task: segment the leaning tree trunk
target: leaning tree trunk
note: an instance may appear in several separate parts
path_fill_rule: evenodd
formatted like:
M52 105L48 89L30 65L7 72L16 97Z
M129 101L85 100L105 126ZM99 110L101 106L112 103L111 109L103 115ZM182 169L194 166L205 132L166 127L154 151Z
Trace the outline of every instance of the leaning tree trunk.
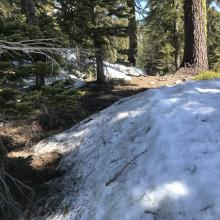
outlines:
M206 0L184 0L184 14L185 22L184 20L185 28L185 41L184 56L182 65L181 65L184 70L195 74L201 71L208 70L208 66L207 45L207 23Z
M128 59L129 63L134 66L136 65L137 51L137 26L135 14L136 13L135 8L135 0L127 0L127 5L129 9L128 27L129 40L129 44Z

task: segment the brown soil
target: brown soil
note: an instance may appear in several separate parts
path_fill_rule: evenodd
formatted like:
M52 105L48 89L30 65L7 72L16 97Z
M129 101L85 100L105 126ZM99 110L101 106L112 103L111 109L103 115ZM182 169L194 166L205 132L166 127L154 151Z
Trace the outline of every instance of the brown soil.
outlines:
M160 75L153 76L149 76L145 77L145 76L133 78L132 83L135 86L145 88L147 89L152 88L156 88L164 86L168 86L182 83L189 80L193 79L193 77L192 75L176 74L171 74L173 75L169 75L159 76Z

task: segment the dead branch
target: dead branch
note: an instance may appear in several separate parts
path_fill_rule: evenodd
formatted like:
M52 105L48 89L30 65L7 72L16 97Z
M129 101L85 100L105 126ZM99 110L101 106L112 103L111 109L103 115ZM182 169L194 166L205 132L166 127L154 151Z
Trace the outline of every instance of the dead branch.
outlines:
M147 210L143 213L150 214L153 216L154 220L157 220L157 216L160 214L157 212L155 212Z
M9 212L12 211L16 213L19 213L21 208L20 205L15 199L11 192L11 190L6 181L6 178L8 178L14 185L16 189L18 189L21 194L24 198L30 198L30 194L32 197L33 193L33 190L29 187L17 179L13 177L6 172L5 173L3 165L1 165L0 170L0 209L4 214L4 210L7 209L8 209Z
M144 151L135 156L133 156L135 157L128 162L128 163L123 166L121 170L116 173L113 177L106 182L106 186L108 186L112 183L117 180L120 175L122 175L123 172L137 159L141 156L149 151L149 148Z
M75 66L81 65L80 66L84 67L87 65L84 63L86 59L79 59L79 55L80 53L80 57L88 57L90 53L91 54L93 54L96 52L94 50L81 48L75 47L77 48L67 48L63 47L61 42L56 39L33 39L35 40L30 40L15 42L6 41L0 40L0 54L6 54L13 58L15 58L15 54L17 56L27 55L34 63L33 54L39 54L44 56L47 60L51 62L52 68L54 64L60 68L61 69L62 69L60 63L60 58L63 58L63 63L66 67L70 63L68 59L68 58L71 54L75 54L76 56Z

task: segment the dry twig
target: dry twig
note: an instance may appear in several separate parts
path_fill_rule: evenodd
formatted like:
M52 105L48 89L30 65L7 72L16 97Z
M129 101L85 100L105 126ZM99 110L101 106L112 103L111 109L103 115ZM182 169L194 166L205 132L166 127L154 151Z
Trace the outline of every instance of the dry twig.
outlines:
M117 180L117 179L130 165L137 159L141 156L149 151L149 148L144 151L135 156L133 156L135 157L128 162L128 163L123 166L121 170L116 173L113 177L106 182L106 186L108 186L112 183Z

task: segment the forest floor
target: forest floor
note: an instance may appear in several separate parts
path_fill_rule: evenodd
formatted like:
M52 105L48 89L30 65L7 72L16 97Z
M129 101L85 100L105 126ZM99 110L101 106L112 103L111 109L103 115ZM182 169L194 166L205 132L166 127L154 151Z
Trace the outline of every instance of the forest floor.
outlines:
M3 143L9 152L8 155L11 160L22 161L23 167L19 161L19 165L15 168L9 167L9 169L14 175L16 177L28 184L37 188L38 186L47 181L60 174L56 173L56 168L60 158L59 154L54 153L45 155L38 157L32 155L30 148L44 138L61 132L69 128L66 126L60 127L56 129L44 131L39 127L37 125L36 121L19 119L11 122L0 122L0 136ZM147 76L133 77L131 82L116 84L115 85L111 84L99 87L90 79L86 87L80 89L84 94L79 101L86 113L78 117L76 114L75 118L77 123L91 115L100 111L108 107L115 102L122 98L134 95L148 89L179 84L192 79L194 77L187 75L167 75L163 76ZM36 187L35 185L37 181L38 185Z

